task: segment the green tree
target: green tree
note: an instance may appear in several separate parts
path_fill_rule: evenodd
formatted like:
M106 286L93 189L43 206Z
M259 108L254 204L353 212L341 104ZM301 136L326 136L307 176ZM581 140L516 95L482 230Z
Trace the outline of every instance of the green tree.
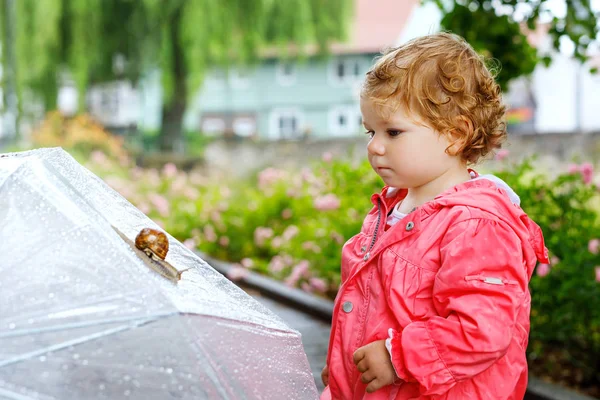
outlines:
M527 41L523 28L534 30L539 20L549 23L548 32L552 39L554 48L559 49L561 37L568 37L575 44L574 57L581 61L586 61L588 48L593 41L598 39L598 18L600 14L592 9L590 0L566 0L566 15L560 18L552 13L548 6L550 0L423 0L436 3L444 15L441 25L445 29L464 37L481 53L500 62L498 80L502 87L506 88L509 81L517 77L532 73L538 62L544 62L547 66L552 61L548 54L539 54Z
M90 84L121 78L137 82L144 74L159 68L162 74L163 97L162 124L159 147L169 151L182 137L182 119L189 99L201 85L204 75L210 67L250 64L257 61L261 51L267 47L279 47L283 52L288 43L292 42L300 49L309 44L317 44L323 54L331 41L344 39L352 5L351 0L141 0L11 0L16 4L14 41L7 42L11 35L2 35L2 48L14 48L16 55L16 89L21 105L29 92L34 93L42 99L46 109L56 108L58 88L67 71L74 80L79 93L79 109L83 112L85 105L85 93ZM9 9L5 0L1 5L2 21L6 21ZM114 70L114 62L116 58L126 61L123 70ZM9 61L5 56L2 63L7 66Z

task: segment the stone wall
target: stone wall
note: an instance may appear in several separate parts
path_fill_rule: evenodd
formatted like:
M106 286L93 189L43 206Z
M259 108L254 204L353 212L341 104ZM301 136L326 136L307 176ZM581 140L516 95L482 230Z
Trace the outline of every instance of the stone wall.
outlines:
M215 171L241 177L267 167L279 167L300 168L313 160L321 158L324 153L329 152L336 156L341 156L356 160L366 157L367 137L359 137L348 139L263 142L239 141L215 141L207 146L204 156L204 168ZM509 159L517 160L536 154L538 158L537 162L541 168L554 171L573 161L589 161L598 164L600 160L600 132L581 134L566 133L510 136L504 148L510 151ZM486 161L486 166L494 167L495 161Z

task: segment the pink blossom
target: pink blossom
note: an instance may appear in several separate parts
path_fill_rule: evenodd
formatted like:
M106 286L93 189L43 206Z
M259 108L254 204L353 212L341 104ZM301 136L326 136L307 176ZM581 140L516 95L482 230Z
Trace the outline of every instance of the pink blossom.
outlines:
M550 265L548 264L539 264L536 269L537 273L538 276L543 277L547 275L550 271Z
M332 240L338 244L343 244L344 242L344 237L340 234L337 232L332 232L331 235Z
M600 266L596 266L595 269L595 280L598 282L600 282Z
M278 170L274 168L267 168L259 173L258 180L259 180L258 185L261 189L263 189L271 185L281 179L285 178L285 172Z
M501 149L496 153L495 158L496 160L501 161L508 157L510 153L509 150L503 149Z
M568 167L568 173L571 174L575 174L579 172L580 170L579 166L576 164L569 164Z
M313 241L307 241L302 244L302 248L305 250L310 250L314 252L315 253L321 253L321 248Z
M301 285L301 289L306 292L311 293L313 292L313 288L311 287L309 283L305 282L304 281Z
M265 241L273 236L273 230L270 228L263 227L259 227L255 229L254 234L254 241L257 246L263 246L265 242Z
M195 239L193 238L187 238L183 243L184 246L191 250L193 250L196 248L197 244Z
M595 255L599 253L600 249L600 239L591 239L588 244L588 248L589 252Z
M315 199L313 204L316 209L320 211L337 210L340 206L340 201L338 197L333 194L326 194L328 195L318 197Z
M231 191L228 187L224 186L220 188L220 193L222 197L226 198L230 197L231 193Z
M289 209L284 209L281 214L282 218L287 220L291 218L293 214L291 209L287 208Z
M103 152L99 150L95 150L90 154L90 158L92 162L100 166L104 167L108 167L110 164L108 159L104 152Z
M176 166L172 163L168 163L164 165L162 172L165 177L170 178L176 176L178 171Z
M217 240L217 236L213 226L211 225L205 225L203 232L205 237L208 242L213 243Z
M186 176L182 174L182 175L177 176L174 180L171 185L171 190L178 193L182 192L187 186L187 180Z
M283 244L283 238L279 236L278 236L274 238L273 239L271 242L271 246L275 249L276 249L280 248Z
M330 152L325 152L324 154L323 152L322 159L323 161L328 163L332 161L333 157L333 154Z
M245 268L252 268L254 265L254 261L250 258L245 258L240 261L241 265Z
M297 198L298 196L298 191L295 189L289 188L286 193L287 197L293 198Z
M300 231L298 227L294 225L289 225L285 230L282 235L285 241L289 241L297 235Z
M185 187L182 192L183 195L188 199L193 201L199 198L199 193L197 189L190 187Z
M271 272L276 273L281 271L285 268L286 264L281 256L274 256L271 260L268 267Z
M550 260L550 265L553 266L554 266L560 263L560 259L558 257L554 256L552 256Z
M590 163L585 163L581 165L580 170L581 173L583 178L583 182L586 184L591 184L593 179L593 165Z
M227 276L230 280L235 281L241 280L249 275L249 271L246 269L240 266L234 266L228 271Z
M164 197L158 194L152 193L148 196L148 197L151 203L157 210L161 216L166 217L168 216L170 209L168 200Z
M308 275L310 264L307 260L302 260L295 266L294 267L292 273L296 273L300 276L302 277L303 276L307 277Z
M313 182L317 179L316 178L313 173L309 168L305 167L301 169L301 177L303 181L308 182Z
M148 214L151 210L150 206L147 203L143 202L138 205L138 209L144 214Z
M139 180L143 177L144 173L144 170L141 168L136 166L130 170L131 177L135 180Z
M314 277L309 279L309 282L312 288L318 292L323 293L327 291L327 284L324 279Z
M230 241L230 239L226 236L221 236L219 240L219 244L224 247L227 247L229 245Z

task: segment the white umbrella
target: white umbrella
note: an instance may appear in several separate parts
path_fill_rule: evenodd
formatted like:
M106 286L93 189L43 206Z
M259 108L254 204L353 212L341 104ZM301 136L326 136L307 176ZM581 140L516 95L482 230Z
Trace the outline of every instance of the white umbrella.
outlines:
M165 261L178 271L181 279L174 283L150 269L143 253L134 251L127 242L133 240L142 228L160 228L142 213L61 149L56 148L0 155L0 398L25 399L316 399L318 395L299 333L230 282L176 240L169 236L170 248Z

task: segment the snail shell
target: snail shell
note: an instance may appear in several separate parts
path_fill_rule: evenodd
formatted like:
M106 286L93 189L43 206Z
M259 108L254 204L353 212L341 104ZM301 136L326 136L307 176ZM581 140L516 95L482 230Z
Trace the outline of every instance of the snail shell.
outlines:
M135 246L146 253L152 259L154 255L157 259L165 260L169 247L168 239L165 233L155 229L147 228L143 228L135 238Z

